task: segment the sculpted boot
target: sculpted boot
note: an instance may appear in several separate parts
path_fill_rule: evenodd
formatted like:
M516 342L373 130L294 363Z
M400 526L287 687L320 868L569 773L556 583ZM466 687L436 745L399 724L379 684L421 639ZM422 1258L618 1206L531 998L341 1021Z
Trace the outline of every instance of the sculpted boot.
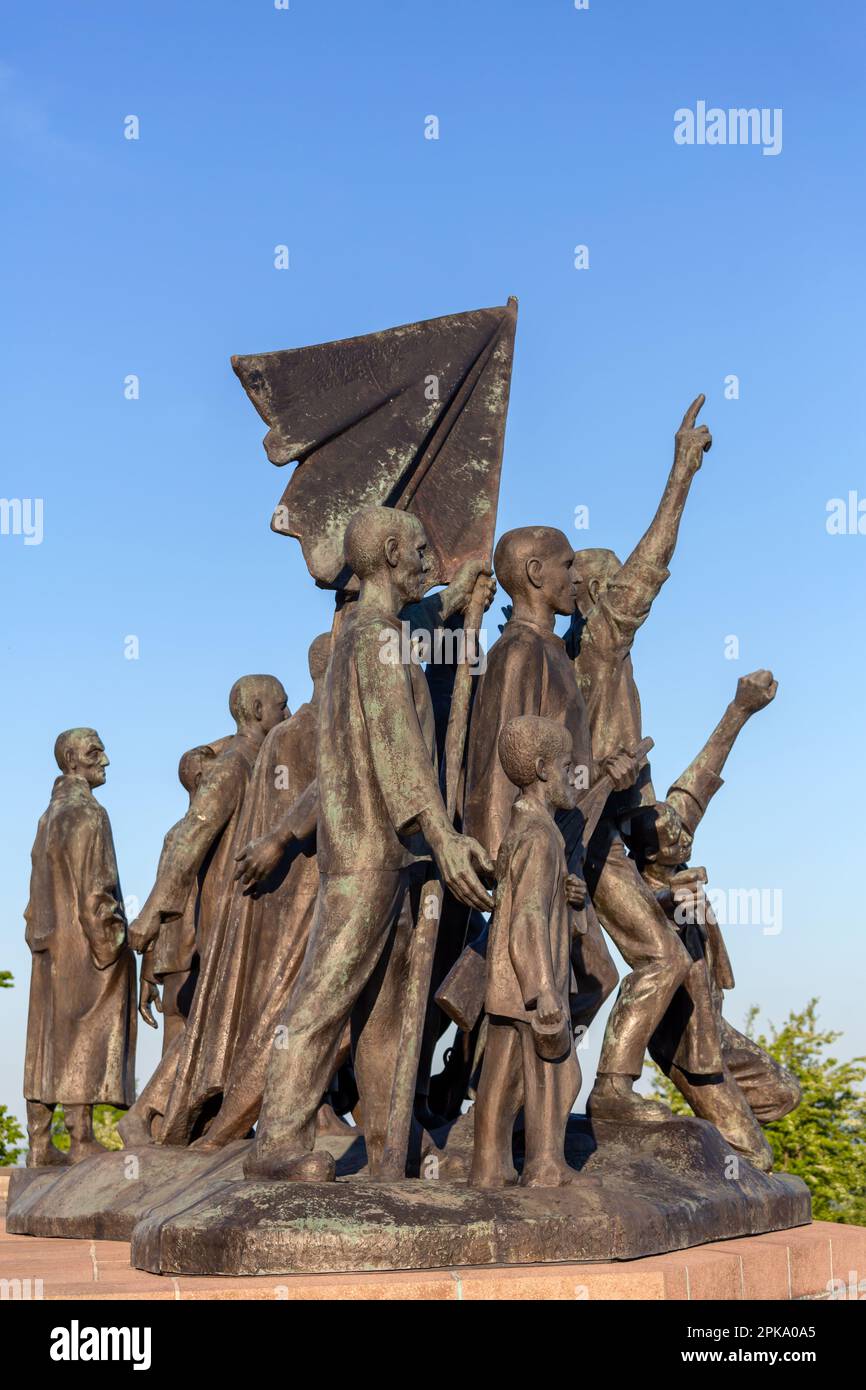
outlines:
M303 1153L290 1153L276 1145L261 1145L255 1140L252 1149L244 1160L243 1171L246 1179L268 1178L291 1182L334 1182L336 1174L335 1160L327 1150L316 1150Z
M634 1077L628 1075L599 1073L587 1103L587 1112L590 1118L623 1122L652 1123L672 1119L672 1111L664 1103L648 1099L634 1091Z
M98 1154L103 1154L107 1151L93 1136L91 1105L65 1105L64 1116L70 1139L69 1159L71 1163L77 1163Z
M29 1145L26 1163L28 1167L62 1165L70 1163L68 1155L54 1146L51 1139L51 1126L53 1107L40 1102L26 1101L27 1125Z

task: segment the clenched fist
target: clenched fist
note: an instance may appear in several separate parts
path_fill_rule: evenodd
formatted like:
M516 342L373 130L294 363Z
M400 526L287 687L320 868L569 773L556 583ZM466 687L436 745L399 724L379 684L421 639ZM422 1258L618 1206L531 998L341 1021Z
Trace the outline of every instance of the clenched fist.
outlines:
M585 906L587 893L586 882L579 876L570 872L565 879L565 889L566 901L570 906L581 909Z
M752 714L766 707L774 698L778 688L778 683L773 677L772 672L762 669L746 675L739 679L734 700L735 705L744 712Z
M482 559L469 559L459 568L452 581L443 594L443 616L447 618L455 612L465 612L478 584L484 611L488 609L496 592L496 581L489 566Z

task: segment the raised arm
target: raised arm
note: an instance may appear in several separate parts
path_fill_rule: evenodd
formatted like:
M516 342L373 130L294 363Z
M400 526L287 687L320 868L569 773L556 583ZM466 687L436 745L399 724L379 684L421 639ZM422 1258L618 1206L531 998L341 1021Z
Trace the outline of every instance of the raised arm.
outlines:
M651 524L625 563L626 570L637 561L661 571L666 571L675 551L680 521L694 476L701 466L704 453L710 449L713 440L706 425L696 426L697 417L705 401L705 396L701 393L687 409L675 437L675 451L673 464L660 502Z
M734 698L727 707L721 719L701 750L668 791L667 799L677 810L692 834L702 818L712 797L722 785L721 772L739 734L751 716L771 703L777 691L778 683L769 670L758 670L739 679Z

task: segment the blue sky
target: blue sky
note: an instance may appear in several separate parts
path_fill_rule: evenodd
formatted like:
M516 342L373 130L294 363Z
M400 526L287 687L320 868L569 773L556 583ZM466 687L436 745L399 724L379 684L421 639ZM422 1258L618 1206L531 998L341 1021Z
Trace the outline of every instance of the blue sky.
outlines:
M776 703L745 730L695 848L716 886L783 890L783 931L740 926L727 931L738 984L727 1011L736 1023L753 1002L776 1021L817 993L824 1019L845 1030L839 1055L866 1052L862 991L863 584L866 536L827 534L827 500L866 490L863 411L863 15L853 3L602 3L577 12L571 0L418 4L296 0L283 12L269 0L68 5L51 0L7 15L0 58L0 135L3 151L2 496L44 499L43 543L0 534L3 625L2 965L18 982L0 1001L0 1099L19 1113L29 966L22 930L32 838L53 782L52 741L62 727L97 725L113 760L105 790L126 894L147 896L164 833L184 809L175 764L185 747L229 731L226 697L233 679L249 669L278 673L294 707L307 697L306 645L330 623L330 599L310 584L297 545L268 531L269 516L286 482L261 450L263 427L230 370L229 356L318 342L519 297L521 306L498 529L543 522L626 554L650 520L670 464L673 432L685 406L702 389L715 444L693 488L671 577L635 647L635 666L660 790L694 756L745 671L770 665L781 683ZM697 105L782 109L783 150L771 158L755 146L680 146L673 139L675 111ZM145 1080L159 1045L149 1034L136 1071ZM590 507L590 531L573 532L576 506ZM273 269L275 245L290 246L290 270ZM140 377L140 399L124 399L126 375ZM574 269L575 245L589 247L589 269ZM139 116L140 139L124 139L126 116ZM739 377L739 400L724 399L725 377ZM439 140L424 139L426 116L439 117ZM128 635L140 639L139 660L123 656ZM725 659L728 635L739 638L739 660Z

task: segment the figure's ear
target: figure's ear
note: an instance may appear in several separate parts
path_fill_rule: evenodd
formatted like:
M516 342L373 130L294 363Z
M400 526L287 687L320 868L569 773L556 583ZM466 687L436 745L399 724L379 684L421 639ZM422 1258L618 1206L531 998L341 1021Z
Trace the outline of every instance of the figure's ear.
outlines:
M535 765L536 779L540 782L546 782L548 779L548 773L545 759L540 756L535 759Z
M78 765L78 760L74 746L69 746L64 750L63 759L66 772L71 773L76 772Z
M263 708L261 699L257 697L254 701L253 706L253 713L256 720L260 722L262 718Z
M526 574L530 584L537 589L541 587L543 575L543 564L542 560L536 557L532 557L526 561Z
M399 560L399 538L396 536L389 536L386 540L384 546L384 552L387 563L392 568L396 567Z
M595 577L589 580L587 586L587 590L592 603L597 604L601 590L601 578Z

